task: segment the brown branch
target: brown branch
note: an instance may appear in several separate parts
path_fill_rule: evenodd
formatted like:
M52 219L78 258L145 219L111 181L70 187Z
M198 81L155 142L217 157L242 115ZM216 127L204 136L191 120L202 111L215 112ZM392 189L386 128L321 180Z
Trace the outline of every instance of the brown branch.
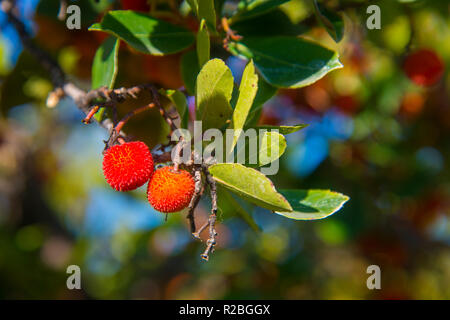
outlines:
M98 104L91 109L87 115L82 121L85 124L89 124L93 116L99 111L100 107Z
M206 180L210 188L210 192L212 203L212 208L211 210L212 214L216 214L218 209L217 204L217 193L216 184L214 179L210 173L207 165L203 165L203 170L205 174L206 178Z
M214 251L216 243L216 236L218 235L215 229L216 215L215 213L210 215L208 221L207 226L209 226L209 234L210 236L207 241L207 246L205 250L201 255L202 258L207 261L209 260L209 255Z
M206 226L207 228L209 224L209 220L207 220L197 231L193 233L193 235L196 239L200 239L200 236L202 232L206 229Z
M207 246L205 250L201 255L202 258L207 261L209 260L209 255L214 251L216 243L216 238L218 234L215 228L215 224L217 217L217 193L215 181L209 172L207 165L202 165L204 173L206 177L206 181L209 186L210 190L212 205L211 213L206 224L199 230L199 235L203 231L206 226L209 226L209 237L207 241Z
M202 193L203 195L204 188L202 184L201 170L202 169L197 167L195 168L194 169L194 174L195 188L193 197L192 197L189 205L188 208L189 209L187 217L190 223L190 229L192 234L195 238L199 238L196 234L196 229L194 212L201 198Z
M177 130L178 128L173 121L173 120L165 110L162 106L160 102L160 95L158 91L155 86L151 85L146 85L146 86L150 91L152 95L154 102L159 109L161 115L165 120L168 124L172 132Z

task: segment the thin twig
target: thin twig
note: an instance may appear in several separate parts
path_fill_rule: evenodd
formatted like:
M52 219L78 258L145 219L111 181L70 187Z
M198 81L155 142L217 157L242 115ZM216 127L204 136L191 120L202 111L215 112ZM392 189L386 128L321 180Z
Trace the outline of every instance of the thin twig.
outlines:
M86 116L82 121L84 124L89 124L93 116L99 111L100 107L101 106L97 105L93 107L92 107L88 114Z
M173 120L165 110L162 106L160 102L160 95L158 91L155 86L151 85L147 85L147 87L150 91L154 102L159 109L161 116L165 119L169 126L172 132L177 130L178 128L175 124Z
M230 27L228 23L228 19L226 17L222 17L221 22L223 30L226 32L227 38L228 38L234 41L238 41L242 40L243 37L235 33Z
M202 232L206 229L206 226L207 228L209 224L209 220L207 220L197 231L193 233L193 235L196 239L200 239L200 236Z
M115 130L117 134L121 131L123 127L130 118L142 112L152 109L155 105L154 103L150 103L145 106L135 109L125 115L118 123L115 128Z
M212 204L212 214L216 214L217 212L217 195L216 184L214 179L210 173L207 165L201 165L203 166L203 170L206 177L206 180L210 188L210 192Z
M217 217L217 194L215 181L209 172L207 165L203 165L203 171L205 175L207 183L210 189L210 193L211 197L212 205L211 213L208 219L209 233L209 237L207 241L207 246L205 250L200 256L205 260L209 260L209 256L214 250L216 243L216 238L218 234L215 228L215 224ZM199 231L199 233L204 230Z
M67 13L67 6L68 8L67 0L60 0L60 6L58 14L58 18L60 21L64 21L66 17Z
M194 174L195 188L193 197L191 199L190 203L188 207L188 212L187 219L189 220L190 224L190 230L194 237L198 238L198 236L196 236L196 229L194 212L199 202L204 189L203 184L202 186L201 168L195 166L194 170Z
M112 131L112 132L106 144L106 149L113 145L120 137L120 133L122 130L123 126L127 123L130 118L138 114L151 109L156 105L153 103L151 103L144 106L131 111L124 116L117 124Z

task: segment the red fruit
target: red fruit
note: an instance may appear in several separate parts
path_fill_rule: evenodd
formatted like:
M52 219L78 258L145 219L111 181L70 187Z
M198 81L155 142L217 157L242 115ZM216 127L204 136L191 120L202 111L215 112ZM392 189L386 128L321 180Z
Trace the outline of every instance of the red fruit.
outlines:
M152 176L149 182L147 192L148 200L153 208L161 212L167 213L180 211L188 206L194 193L195 186L195 182L190 173L184 170L179 170L175 172L173 166L166 166L155 171Z
M441 59L434 51L426 49L422 49L409 55L406 59L404 63L403 68L406 74L411 81L418 85L425 86L430 86L438 82L443 75L445 66Z
M114 146L110 148L105 152L103 160L103 170L105 178L112 188L118 191L128 191L136 189L146 183L149 179L154 169L152 156L148 148L145 143L138 141Z
M121 4L123 9L126 10L133 10L137 11L148 12L150 9L149 4L148 6L147 0L121 0Z

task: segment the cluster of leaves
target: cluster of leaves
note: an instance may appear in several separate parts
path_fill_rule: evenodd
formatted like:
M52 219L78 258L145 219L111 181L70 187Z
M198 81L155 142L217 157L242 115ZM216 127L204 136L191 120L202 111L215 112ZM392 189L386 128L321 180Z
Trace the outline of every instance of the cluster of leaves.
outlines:
M189 0L190 11L199 19L199 28L196 35L188 29L159 19L145 13L128 10L114 10L106 13L101 22L93 24L88 30L105 32L110 35L98 49L94 59L92 74L92 85L94 89L103 86L113 87L117 70L119 41L124 41L135 50L152 55L167 55L185 50L195 44L196 48L186 51L182 57L182 74L187 93L195 96L195 118L202 121L203 130L214 128L236 130L231 148L235 148L241 130L251 127L267 130L259 147L258 158L258 168L278 159L286 149L285 135L302 129L306 125L286 126L255 126L262 105L276 93L278 88L300 88L313 83L331 71L342 67L337 53L313 42L298 37L291 31L269 36L249 30L266 18L280 12L277 7L288 1L278 0L263 0L241 1L231 16L220 19L223 1L203 0ZM327 190L276 190L272 182L258 170L240 164L220 163L211 166L210 171L217 183L248 201L261 207L271 210L291 219L302 220L322 219L339 210L349 197ZM211 57L211 46L216 38L223 39L224 47L230 54L249 60L243 73L239 88L235 85L232 73L222 59ZM335 40L339 41L342 37L342 19L335 14L331 15L316 5L316 14ZM182 121L182 127L187 129L188 121L187 101L184 94L177 90L166 90L165 94L175 105ZM276 140L280 152L269 152ZM250 223L250 216L245 214L244 219ZM226 196L229 201L236 201L232 196ZM296 29L294 25L287 29ZM268 159L266 154L273 154ZM235 35L233 29L240 34Z

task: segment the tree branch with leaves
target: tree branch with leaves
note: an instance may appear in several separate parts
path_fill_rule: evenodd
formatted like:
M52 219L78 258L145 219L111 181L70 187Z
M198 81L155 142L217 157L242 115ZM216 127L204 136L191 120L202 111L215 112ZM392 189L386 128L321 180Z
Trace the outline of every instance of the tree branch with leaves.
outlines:
M252 216L238 204L243 201L294 220L312 220L325 218L339 210L348 199L345 195L327 190L278 190L260 168L280 159L286 148L285 135L302 129L307 125L285 126L256 126L263 103L276 94L278 88L299 88L310 85L332 71L342 67L338 53L308 40L289 35L252 37L246 28L253 23L255 18L268 14L287 1L254 1L248 6L237 7L230 13L214 7L214 1L188 0L190 13L173 2L165 9L177 16L177 24L162 19L161 11L157 16L155 6L147 13L130 10L109 10L104 12L101 21L90 26L89 30L109 35L98 48L92 65L92 90L84 91L68 80L61 67L44 51L35 44L15 10L14 1L2 0L2 8L17 31L24 46L49 73L54 87L47 99L47 106L55 107L63 97L70 97L85 115L82 121L86 124L94 122L107 130L110 137L105 141L104 158L110 159L109 172L116 170L111 176L116 190L123 191L148 183L148 197L151 204L155 194L164 190L160 196L167 201L166 195L177 192L183 204L172 202L169 209L160 209L165 213L186 208L190 231L195 239L199 239L202 233L207 231L206 247L200 256L207 261L217 244L216 224L220 210L219 189L226 195L223 200L232 203L237 212L251 227L255 225ZM170 134L180 129L188 130L191 120L202 121L203 131L213 128L223 132L231 128L234 133L226 152L232 161L228 162L213 161L194 151L186 155L183 147L194 142L181 137L176 145L172 140L166 145L159 145L150 153L145 146L132 144L123 127L132 117L154 108L158 109L170 129ZM161 88L151 84L141 84L130 87L114 88L119 67L119 48L121 41L134 50L147 55L162 56L182 52L181 64L184 87L177 90ZM233 162L243 131L249 128L260 129L258 138L265 142L256 151L257 164L249 166ZM230 69L222 59L211 56L212 48L223 46L226 56L235 56L248 61L238 87ZM150 93L151 101L129 112L120 120L106 116L104 111L109 108L115 116L120 103L136 98L143 92ZM341 39L341 20L335 15L328 20L325 11L317 13L319 19L334 36L335 42ZM207 220L197 229L195 210L208 189L211 209ZM159 185L168 179L170 174L174 182L187 178L190 192L183 192L177 184L171 182L170 187ZM188 16L198 18L198 30L194 32L186 27ZM195 97L194 118L189 119L187 96ZM170 172L160 178L161 171L154 171L153 164L164 163ZM147 174L137 182L133 168L138 168ZM161 100L169 101L177 112L169 112ZM116 178L126 170L130 184L123 184L124 177ZM279 150L268 157L269 150ZM135 164L129 168L125 160ZM150 163L151 169L141 167ZM144 159L139 163L134 163L137 159ZM187 161L179 161L187 156Z

